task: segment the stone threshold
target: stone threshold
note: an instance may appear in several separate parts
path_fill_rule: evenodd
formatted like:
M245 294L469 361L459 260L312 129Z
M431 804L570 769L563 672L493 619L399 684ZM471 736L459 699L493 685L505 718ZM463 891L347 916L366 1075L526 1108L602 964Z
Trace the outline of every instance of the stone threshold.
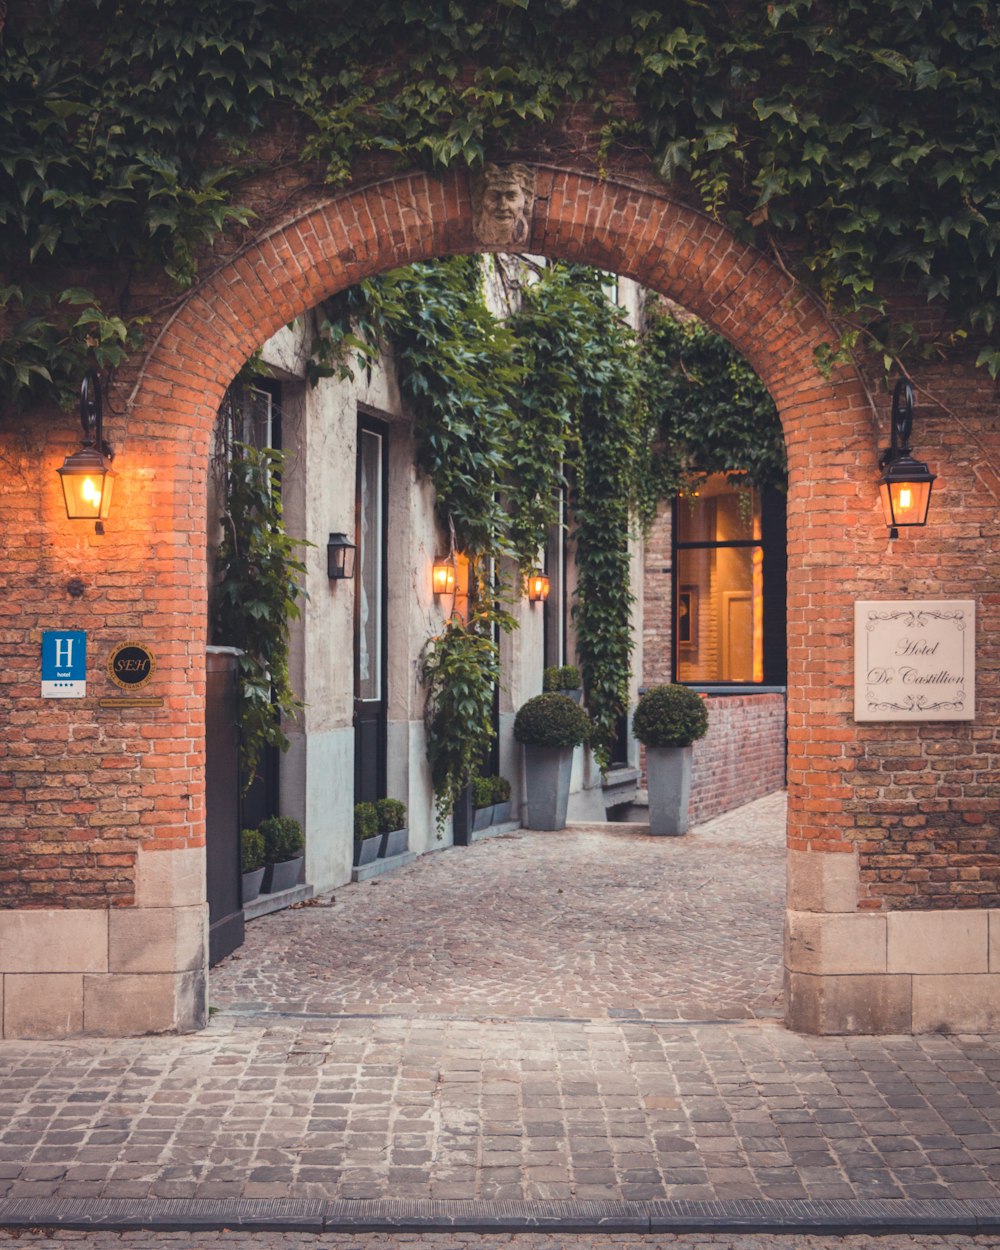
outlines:
M477 842L495 836L516 831L521 828L521 819L513 819L508 821L490 825L480 830L471 830L468 836L470 843Z
M244 920L249 921L276 912L313 897L314 886L306 884L301 884L277 893L261 894L255 899L243 905Z
M69 1199L19 1198L0 1200L0 1228L155 1230L188 1232L229 1229L326 1233L457 1231L474 1233L529 1231L660 1233L722 1232L726 1233L795 1232L846 1234L923 1233L979 1235L1000 1232L1000 1199L968 1200L861 1199L834 1201L731 1200L727 1201L523 1201L519 1200L461 1201L371 1199L367 1200L223 1199Z
M411 863L417 858L415 851L406 851L400 854L376 859L368 864L352 867L351 882L362 882L380 876Z

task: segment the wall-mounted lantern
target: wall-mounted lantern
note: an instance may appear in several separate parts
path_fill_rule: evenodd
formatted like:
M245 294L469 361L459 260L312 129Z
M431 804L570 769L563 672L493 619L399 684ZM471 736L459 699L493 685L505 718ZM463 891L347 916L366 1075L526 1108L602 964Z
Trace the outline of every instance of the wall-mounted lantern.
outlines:
M550 579L546 574L540 571L534 571L529 576L527 581L528 599L532 602L544 602L548 597L550 589Z
M80 417L84 435L81 449L66 458L62 466L58 468L68 519L94 520L96 532L103 533L103 520L109 516L114 479L117 475L110 465L114 453L103 438L101 393L98 377L95 371L87 370L81 386L80 403Z
M890 538L898 537L898 526L922 526L926 524L932 485L936 478L926 464L913 458L909 444L912 429L914 405L913 386L907 378L897 381L893 396L892 411L891 446L882 453L879 464L884 473L878 484L886 524L890 529Z
M338 532L329 534L327 549L327 560L328 578L332 581L350 579L354 577L356 548L354 544L350 542L344 533Z
M434 595L454 594L456 587L456 565L452 556L435 558L432 568L432 586Z

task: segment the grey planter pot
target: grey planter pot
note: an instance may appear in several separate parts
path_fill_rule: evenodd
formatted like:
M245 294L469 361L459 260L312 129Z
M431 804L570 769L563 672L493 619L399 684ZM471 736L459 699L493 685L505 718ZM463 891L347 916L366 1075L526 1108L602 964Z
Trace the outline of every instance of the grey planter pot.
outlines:
M266 868L262 867L242 874L242 882L241 899L243 904L253 901L259 896Z
M379 857L388 858L405 853L408 849L408 828L390 831L382 835L382 845Z
M361 866L371 863L380 856L386 834L377 834L364 840L354 842L354 866Z
M646 747L646 767L648 788L650 833L656 835L675 836L685 834L689 827L689 804L691 785L693 747L658 748Z
M493 824L503 824L511 819L512 801L508 800L502 803L494 805L493 812Z
M565 826L573 755L573 748L524 746L526 817L523 822L526 828L540 830L559 830Z
M265 870L264 878L260 892L274 894L292 888L299 883L304 857L300 856L290 860L268 865Z
M473 831L479 831L485 829L494 823L494 805L486 807L473 809Z

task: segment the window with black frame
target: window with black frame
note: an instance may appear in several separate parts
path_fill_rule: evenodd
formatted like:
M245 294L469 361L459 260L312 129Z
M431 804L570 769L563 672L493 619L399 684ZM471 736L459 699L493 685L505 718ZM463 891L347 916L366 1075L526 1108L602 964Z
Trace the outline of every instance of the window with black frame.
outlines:
M676 500L674 516L674 679L684 684L745 686L784 685L786 676L785 577L785 498L779 491L759 491L728 474L713 474Z

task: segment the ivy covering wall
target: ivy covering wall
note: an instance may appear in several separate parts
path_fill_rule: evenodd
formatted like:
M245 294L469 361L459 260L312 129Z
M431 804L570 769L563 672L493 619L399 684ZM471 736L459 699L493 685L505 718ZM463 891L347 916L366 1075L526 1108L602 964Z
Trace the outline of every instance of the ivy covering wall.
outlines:
M146 277L169 275L181 289L197 280L198 255L219 231L256 228L248 190L271 171L295 169L300 183L344 185L358 161L374 155L431 168L538 154L559 161L555 124L570 107L590 120L566 150L586 149L599 168L623 152L648 156L666 183L766 251L813 289L841 321L845 349L860 340L892 358L952 347L970 335L980 362L1000 375L995 329L1000 302L1000 20L993 0L808 0L720 5L684 0L655 5L605 0L375 0L363 5L339 0L8 0L0 50L0 407L71 396L85 360L111 369L140 341L144 320L162 310ZM938 316L889 316L886 292L900 282ZM73 282L79 269L108 279L100 295Z
M320 309L310 368L313 377L349 372L357 358L369 368L384 347L390 347L402 395L415 420L418 464L433 483L440 524L471 562L470 609L465 619L454 616L428 645L421 670L428 692L426 717L432 778L443 818L492 736L491 701L499 670L496 631L514 626L508 607L560 518L560 494L568 498L578 575L573 609L586 704L594 723L590 742L600 767L609 765L619 718L627 709L632 645L629 540L639 520L650 520L660 499L672 497L691 471L743 470L757 486L784 483L784 447L776 411L760 381L726 342L699 322L660 305L652 305L644 335L636 335L607 295L605 274L585 267L559 263L543 266L491 258L505 284L517 287L509 315L498 319L486 305L481 258L458 257L396 270L347 290ZM503 557L511 557L520 572L512 587L500 584Z

